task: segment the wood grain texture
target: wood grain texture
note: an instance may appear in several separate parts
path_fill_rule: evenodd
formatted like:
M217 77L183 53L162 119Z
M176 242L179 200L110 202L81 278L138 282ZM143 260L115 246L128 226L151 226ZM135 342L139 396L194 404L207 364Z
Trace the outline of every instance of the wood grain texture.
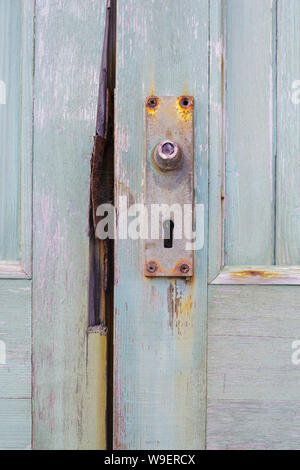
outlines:
M88 316L88 271L89 249L88 228L90 155L92 150L96 116L98 83L104 32L105 0L61 0L57 2L37 0L36 5L35 109L34 181L34 262L33 309L33 443L34 449L79 449L91 438L86 435L85 419L86 407L85 400L89 400L89 365L87 336ZM106 367L99 355L99 368ZM100 398L95 395L95 402Z
M31 399L0 399L0 415L1 419L0 434L0 450L31 450Z
M300 15L300 2L296 0L287 1L278 0L278 84L277 88L278 110L278 128L277 132L278 144L277 169L277 219L276 260L277 264L292 265L300 264L300 146L300 104L293 101L293 95L299 96L293 86L294 81L300 80L300 33L299 29Z
M273 18L275 2L268 0L227 0L225 11L226 45L226 95L225 99L226 139L225 144L226 166L225 235L225 265L273 264L274 246L274 156L273 131L274 117L273 34Z
M228 284L235 285L235 284L242 285L300 285L300 266L231 266L229 267L225 267L210 283L214 285L224 285Z
M34 2L30 0L13 0L9 2L2 0L0 4L0 29L1 33L0 66L0 79L5 85L5 104L0 104L0 163L1 173L0 248L0 261L14 261L20 263L16 268L15 277L20 278L20 271L23 270L22 278L31 277L31 238L32 220L31 216L32 208L32 115L33 57L33 34ZM2 270L0 264L0 278L6 277L6 272ZM13 278L13 272L9 276Z
M5 84L0 106L0 273L0 338L1 344L0 385L0 448L7 450L31 448L31 282L23 280L31 277L32 187L32 96L33 72L33 35L34 3L30 0L13 0L9 2L0 0L0 81Z
M209 279L210 281L216 277L224 263L224 205L225 177L224 170L225 166L224 149L224 120L225 122L224 97L225 86L224 79L224 62L225 58L224 35L225 24L224 23L224 9L225 3L221 0L215 0L210 3L210 82L209 86L210 90L209 103L209 267Z
M119 449L199 449L205 446L206 338L206 285L207 247L195 254L195 276L193 281L160 279L147 279L143 277L143 247L141 241L119 240L116 247L114 404L114 448ZM165 96L192 95L195 99L195 202L207 205L208 193L207 135L208 119L208 25L209 19L208 0L118 0L118 10L116 124L116 204L121 196L127 196L129 204L143 202L144 150L144 107L145 97L150 94Z
M300 291L294 287L248 286L211 286L209 290L208 348L208 413L207 444L208 448L246 448L253 449L262 447L267 449L280 448L299 448L300 424L297 410L300 384L299 367L292 363L293 342L300 338L299 312L300 308Z
M208 401L208 441L207 450L300 450L299 438L300 418L299 408L300 404L299 400L295 401L257 401L253 400L249 401L244 400L230 401L217 400L213 402Z
M0 104L0 152L1 180L0 241L0 260L20 260L20 255L19 245L20 241L19 221L20 201L20 173L21 135L21 121L22 95L21 91L22 71L22 0L14 0L10 2L4 0L0 2L0 73L0 79L5 83L6 93L6 104Z
M0 261L0 279L30 279L30 275L25 272L23 267L21 263L18 261Z
M6 364L0 365L0 399L7 398L31 398L31 281L23 281L1 280L0 285L0 340L4 342L6 347ZM31 421L30 415L26 418Z
M32 178L33 140L33 83L34 61L34 30L35 2L31 0L22 0L23 14L22 39L22 119L21 152L21 199L20 203L21 211L20 221L21 241L21 265L27 279L32 277Z
M106 448L106 405L107 395L106 393L107 369L106 365L107 361L107 336L102 334L96 328L96 331L88 334L87 371L87 383L86 385L83 415L83 438L80 443L80 450L97 450Z

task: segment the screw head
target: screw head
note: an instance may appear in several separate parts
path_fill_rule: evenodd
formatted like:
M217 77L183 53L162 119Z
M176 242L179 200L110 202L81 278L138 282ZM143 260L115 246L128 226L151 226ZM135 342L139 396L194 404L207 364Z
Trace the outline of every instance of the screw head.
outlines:
M184 109L188 109L189 108L191 104L191 100L190 97L184 96L180 99L179 105L180 103L180 107Z
M154 109L158 106L159 100L156 96L152 96L148 98L147 102L147 106L148 108L153 110Z
M174 143L170 141L168 141L162 144L161 151L162 155L166 157L164 158L168 158L170 159L174 158L174 154L176 153L177 149L176 150L177 145Z
M184 264L181 264L180 268L180 272L183 274L188 274L190 270L190 268L187 264L183 263Z
M150 274L155 274L157 272L158 268L157 264L155 262L151 261L147 263L146 264L146 271Z
M156 148L154 152L154 158L155 162L159 168L163 171L168 171L176 169L180 164L182 160L182 154L180 148L176 142L169 140L160 142Z

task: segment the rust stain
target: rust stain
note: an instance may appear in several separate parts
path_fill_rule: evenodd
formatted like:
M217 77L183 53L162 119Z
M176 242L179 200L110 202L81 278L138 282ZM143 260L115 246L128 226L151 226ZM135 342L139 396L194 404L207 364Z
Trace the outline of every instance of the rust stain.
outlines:
M191 119L192 119L193 115L194 102L193 97L189 96L179 96L177 99L177 105L176 105L179 116L179 120L180 119L186 122Z
M170 274L174 274L185 277L192 276L193 268L192 263L191 265L190 261L183 259L182 259L178 261L175 266L170 272ZM184 273L181 270L182 266L187 266L189 269L189 271Z
M160 106L161 100L159 97L153 95L146 97L146 108L148 113L154 115Z
M163 268L160 263L156 260L146 261L144 268L144 273L146 277L158 277L163 276L168 277L173 277L173 276L186 278L193 276L193 266L189 260L181 259L176 264L173 269L169 271ZM182 266L187 267L188 271L182 272ZM153 269L149 270L149 267Z
M188 284L189 288L187 293L184 287L181 291L179 281L172 281L168 288L167 294L167 298L169 317L169 326L173 332L176 328L177 336L185 339L191 337L193 333L192 328L193 317L192 313L194 308L194 282L189 282Z
M236 278L255 277L267 278L271 278L280 276L280 274L263 270L260 271L256 270L244 270L246 271L241 271L232 273L232 276Z
M176 321L177 314L179 307L180 301L180 297L178 296L177 285L176 281L172 281L168 289L167 294L167 298L169 317L169 325L172 330L173 330L174 326L174 321Z

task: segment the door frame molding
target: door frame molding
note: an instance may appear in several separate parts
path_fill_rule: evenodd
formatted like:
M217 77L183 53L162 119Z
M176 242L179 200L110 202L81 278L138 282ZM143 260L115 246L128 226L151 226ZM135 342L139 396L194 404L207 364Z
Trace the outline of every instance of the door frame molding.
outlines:
M34 56L34 28L35 2L31 0L23 0L22 4L23 10L22 37L22 92L21 131L20 177L20 261L13 260L9 261L0 261L0 279L31 279L32 251L32 156L33 134L33 92Z

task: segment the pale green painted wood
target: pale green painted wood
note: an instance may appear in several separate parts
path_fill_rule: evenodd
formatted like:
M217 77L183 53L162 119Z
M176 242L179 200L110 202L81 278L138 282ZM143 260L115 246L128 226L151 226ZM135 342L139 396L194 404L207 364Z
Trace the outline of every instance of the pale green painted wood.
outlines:
M114 369L114 447L118 449L199 449L205 446L206 398L206 291L207 247L195 254L195 277L193 281L158 279L144 279L143 274L143 251L141 241L119 240L116 244L115 328ZM195 96L195 176L196 181L195 200L207 207L208 191L207 135L208 119L208 30L209 16L208 1L204 0L118 0L117 45L116 138L116 204L120 195L128 197L129 203L142 202L143 194L144 122L144 98L151 93L158 95L174 95L189 94Z
M20 220L21 267L24 273L24 277L31 278L32 274L32 161L33 139L33 82L34 60L34 32L35 2L32 0L22 0L23 12L22 37L22 124L21 147L21 165Z
M0 278L31 277L31 205L32 195L31 191L32 173L32 101L33 63L33 32L34 2L30 0L13 0L9 2L1 0L0 5L0 32L1 36L0 45L0 80L4 83L5 95L1 99L0 110L0 166L1 170L0 253ZM5 261L19 261L19 266L14 272L7 273Z
M0 285L0 341L4 341L6 348L6 364L0 366L0 399L7 398L31 398L31 281L23 281L1 280ZM31 421L30 414L26 418ZM1 413L0 415L0 429L1 427Z
M0 208L0 339L3 353L0 366L0 449L27 449L31 446L31 281L12 280L31 277L31 225L32 195L31 191L32 173L32 102L34 1L30 0L13 0L9 2L0 0L0 78L5 84L5 94L1 98L0 113Z
M31 450L31 419L27 419L31 416L31 399L0 399L0 415L1 419L0 432L0 450Z
M299 97L299 93L293 87L293 82L300 79L300 2L296 0L287 1L279 0L278 5L278 85L277 89L278 105L278 128L277 133L278 139L277 174L277 208L276 212L277 218L276 260L277 264L300 264L300 173L300 104L293 104L293 94Z
M299 284L297 263L299 259L298 189L299 171L298 157L299 137L297 130L299 109L291 102L293 81L299 78L299 33L297 28L300 12L298 2L272 1L228 0L222 24L222 6L211 2L210 181L210 223L209 280L217 284L232 284L209 287L208 310L208 348L207 449L299 449L300 433L299 394L299 367L292 363L292 343L300 337L299 317L300 299L298 288L288 284ZM224 164L219 155L222 140L220 106L224 106L225 132L224 154L226 158L225 204L222 208ZM219 58L223 26L226 30L225 66L226 70L226 94L222 103L222 71ZM222 221L224 215L225 221L225 253L223 258ZM250 273L260 269L264 272L261 277ZM239 283L272 285L241 286L235 285ZM276 176L277 204L274 208L275 182ZM241 277L236 276L236 271L241 272ZM277 150L277 173L275 163ZM277 277L268 277L273 272ZM278 50L276 33L278 28Z
M299 366L292 364L292 343L300 338L300 324L299 320L300 302L300 290L294 287L230 286L214 286L209 288L208 353L208 425L207 444L208 448L235 449L239 448L292 449L300 449L300 433L299 394L300 381Z
M225 166L224 149L224 116L224 95L225 89L224 76L225 72L224 55L224 31L225 27L224 20L224 10L225 4L223 0L214 0L210 2L210 63L209 128L209 234L209 281L213 280L218 274L224 263L224 194L225 190L224 171Z
M5 357L1 353L0 376L0 449L5 450L30 448L31 444L31 332L31 281L0 280L0 337L1 345L4 345Z
M210 284L217 285L274 285L287 285L291 286L300 284L300 266L247 266L232 266L223 268L219 274L212 280Z
M227 0L225 11L226 45L226 109L225 113L226 137L225 147L226 163L225 238L225 265L259 264L264 265L273 264L274 244L274 156L273 133L274 116L273 93L274 82L273 69L273 19L275 2L268 0Z
M1 177L0 184L1 197L0 201L0 260L20 260L20 231L19 227L20 195L20 168L21 146L21 120L22 98L22 88L21 84L22 74L22 0L0 0L0 80L4 82L6 90L6 104L0 104L0 173Z
M89 240L88 235L90 156L92 150L95 125L99 75L104 31L105 10L106 0L65 0L58 2L36 0L35 108L34 183L33 336L33 445L35 449L79 449L83 442L92 441L85 434L85 399L90 400L88 376L89 367L87 353Z
M208 422L211 424L208 427L208 450L300 450L299 438L300 418L300 401L270 401L242 400L226 401L218 400L211 403L208 399Z

